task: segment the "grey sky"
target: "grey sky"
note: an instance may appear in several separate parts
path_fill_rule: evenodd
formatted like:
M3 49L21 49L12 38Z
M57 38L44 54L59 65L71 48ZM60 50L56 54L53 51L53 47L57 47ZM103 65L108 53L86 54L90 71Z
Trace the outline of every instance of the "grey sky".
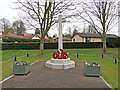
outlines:
M9 22L11 23L16 20L19 19L18 14L17 16L18 11L11 8L12 7L13 7L12 1L13 2L17 1L15 0L0 0L0 18L5 18L11 21ZM84 27L84 23L80 23L80 21L72 20L72 22L68 23L69 22L65 23L64 22L63 29L63 33L67 33L67 30L69 26L73 29L73 26L75 26L80 30L78 31L82 31ZM56 30L51 30L49 31L49 35L51 35L51 36L55 34L58 34L57 28L54 29ZM116 30L112 30L108 33L112 33L117 35L118 33L118 31ZM28 31L28 33L34 33L33 29L32 31ZM117 2L120 1L120 0L117 0ZM85 24L86 26L88 25L86 24ZM115 29L117 29L116 27Z
M11 9L12 5L12 3L11 2L16 0L0 0L0 10L1 14L0 12L0 18L4 18L8 19L12 22L16 19L14 18L17 14L17 12L15 10Z

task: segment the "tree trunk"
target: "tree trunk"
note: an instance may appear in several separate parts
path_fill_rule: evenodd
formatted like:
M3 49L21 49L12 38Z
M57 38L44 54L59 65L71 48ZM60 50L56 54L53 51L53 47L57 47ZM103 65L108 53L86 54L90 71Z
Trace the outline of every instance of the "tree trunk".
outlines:
M38 55L43 56L44 43L44 39L41 38L40 43L40 54Z
M103 51L105 54L106 51L106 47L107 49L106 44L106 33L103 33Z

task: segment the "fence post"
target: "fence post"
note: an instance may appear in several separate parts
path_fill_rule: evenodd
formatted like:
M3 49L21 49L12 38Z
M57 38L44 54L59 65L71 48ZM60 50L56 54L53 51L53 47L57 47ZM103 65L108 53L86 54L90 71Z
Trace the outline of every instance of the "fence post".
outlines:
M117 64L117 58L115 56L115 64Z
M14 57L14 61L16 61L16 54Z
M77 52L77 57L78 59L79 55Z
M104 58L104 54L102 54L102 58Z
M27 58L29 55L29 53L27 53Z

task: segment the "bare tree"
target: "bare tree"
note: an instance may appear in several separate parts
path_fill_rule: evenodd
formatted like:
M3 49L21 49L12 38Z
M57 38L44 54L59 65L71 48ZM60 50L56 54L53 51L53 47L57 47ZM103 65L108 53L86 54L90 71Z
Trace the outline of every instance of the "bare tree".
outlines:
M0 23L2 27L2 32L7 33L14 33L14 32L8 19L2 18L1 20L0 18Z
M26 31L23 21L19 20L17 20L13 22L12 27L16 35L22 35L22 33L24 33Z
M70 38L72 36L71 32L72 33L71 27L69 25L68 30Z
M103 38L103 51L106 52L106 33L114 27L112 26L114 26L118 23L115 21L117 21L116 17L117 13L117 3L116 5L115 0L93 0L93 2L88 1L86 2L82 2L80 5L82 9L81 11L77 11L79 12L78 14L80 17L81 18L91 25L93 27L94 27L98 34L99 33Z
M65 13L69 11L70 10L76 9L72 7L75 5L73 4L74 0L28 0L20 1L22 0L17 0L18 7L16 9L22 10L22 11L26 13L26 14L21 17L25 20L26 20L29 25L28 26L36 28L40 28L39 29L41 33L40 48L40 55L43 55L44 43L44 38L47 33L54 24L55 24L54 19L61 13Z

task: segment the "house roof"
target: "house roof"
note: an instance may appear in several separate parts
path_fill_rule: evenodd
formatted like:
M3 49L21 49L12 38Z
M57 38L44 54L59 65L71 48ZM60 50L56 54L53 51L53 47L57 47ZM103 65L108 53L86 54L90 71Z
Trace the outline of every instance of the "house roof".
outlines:
M17 36L18 38L29 39L33 37L34 36Z
M85 38L87 37L91 38L89 37L97 38L101 38L102 36L96 33L78 33L78 35ZM106 34L106 36L107 38L114 37L114 38L119 36L112 34ZM72 39L75 35L76 35L77 34L73 35Z
M23 32L23 36L27 36L25 37L30 36L34 36L34 34L24 33Z
M41 38L41 34L34 34L34 37L36 35L40 38ZM46 34L44 39L48 39L47 35Z
M94 33L78 33L79 36L84 37L93 37L100 38L101 36L101 35Z
M40 38L41 38L41 34L35 34L23 33L23 37L19 37L22 38L28 39L34 37L36 35ZM45 35L45 39L48 39L47 35Z
M23 33L23 36L17 36L11 33L7 34L4 34L0 35L0 38L5 37L15 37L20 38L29 39L36 35L40 38L41 38L41 34L33 34ZM47 35L45 35L45 39L48 39Z
M117 35L113 34L106 34L107 39L109 37L110 39L110 37L114 38L119 37Z
M57 39L57 37L53 37L50 39Z
M11 33L7 34L2 34L0 37L17 37L17 36Z
M12 37L21 38L28 39L33 37L33 35L32 34L28 34L24 33L25 34L22 34L26 36L18 36L11 33L7 34L2 34L0 37Z
M16 36L19 38L25 38L22 36Z

